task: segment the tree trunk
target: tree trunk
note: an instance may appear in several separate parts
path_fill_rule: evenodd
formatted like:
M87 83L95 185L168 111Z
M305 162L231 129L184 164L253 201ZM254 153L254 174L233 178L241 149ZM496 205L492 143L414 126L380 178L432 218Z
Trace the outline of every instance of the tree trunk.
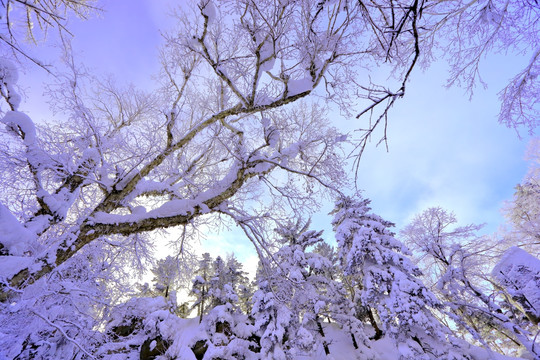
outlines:
M330 353L328 346L328 344L324 338L325 338L325 336L323 328L318 316L317 315L315 319L318 327L318 331L321 336L323 337L323 345L325 352L326 355L329 355Z
M382 338L383 333L376 322L371 308L368 308L367 311L367 315L368 313L369 320L375 331L375 335L371 338L370 339L374 340L378 340Z
M357 349L358 349L358 345L355 337L353 333L351 331L350 333L354 348Z

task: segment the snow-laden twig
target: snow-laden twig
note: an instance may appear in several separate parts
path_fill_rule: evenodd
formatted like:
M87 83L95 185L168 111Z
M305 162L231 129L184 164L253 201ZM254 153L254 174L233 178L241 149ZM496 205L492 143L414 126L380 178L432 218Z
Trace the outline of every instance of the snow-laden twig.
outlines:
M92 359L96 359L96 358L80 345L78 341L72 338L66 333L64 329L50 321L49 319L41 315L33 310L31 310L32 313L43 320L51 326L57 329L65 338L76 346L84 353L89 357Z

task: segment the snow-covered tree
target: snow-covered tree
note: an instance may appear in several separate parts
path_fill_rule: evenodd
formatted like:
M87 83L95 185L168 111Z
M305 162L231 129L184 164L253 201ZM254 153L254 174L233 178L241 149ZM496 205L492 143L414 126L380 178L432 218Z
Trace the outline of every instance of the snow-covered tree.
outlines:
M69 21L73 16L84 19L97 10L95 0L61 0L57 1L39 0L28 1L12 0L3 0L0 4L0 42L2 50L1 55L23 63L27 60L45 69L51 70L51 64L44 63L37 55L32 47L27 44L38 45L43 43L51 31L57 33L63 38L71 36L69 29ZM0 90L0 95L7 101L9 92L2 86L6 84L1 81ZM0 79L4 76L0 75Z
M518 243L522 246L539 251L538 250L540 243L540 178L530 178L524 184L517 184L513 202L508 210L507 215L512 225L515 229L515 233L510 235L514 243Z
M252 349L257 345L249 339L253 336L253 327L247 315L241 311L238 293L239 286L244 280L242 266L232 254L226 261L218 255L212 265L212 273L207 282L208 306L208 312L202 323L208 338L208 348L204 357L209 359L218 358L251 359L254 355Z
M473 339L486 347L496 351L513 352L519 345L534 354L534 347L533 335L512 318L512 311L505 313L502 308L504 304L490 285L485 267L493 267L493 255L488 252L496 246L487 239L479 239L475 232L482 227L479 225L455 226L457 221L454 215L440 208L430 208L419 215L401 232L404 239L420 257L420 264L427 264L426 269L434 283L434 289L439 297L449 308L447 314L456 325L471 335Z
M396 239L390 229L393 224L370 212L370 199L344 197L337 201L333 214L333 225L338 245L338 252L345 275L353 276L355 292L355 300L364 310L375 329L380 327L387 335L396 340L400 356L404 358L417 359L421 358L432 359L440 357L449 358L462 358L446 336L449 331L440 324L431 311L441 306L433 294L426 288L418 277L421 273L408 257L409 251L401 242Z
M152 280L155 288L156 292L162 294L166 298L168 297L170 292L175 292L179 289L181 285L179 284L180 280L181 273L180 266L177 259L169 255L163 259L158 260L155 266L151 270L154 276Z
M243 270L243 265L236 257L234 253L227 256L226 264L228 281L232 288L238 299L238 308L245 314L250 314L251 308L252 307L251 300L254 290L252 284L247 276L248 273Z
M157 260L156 264L151 268L151 272L154 276L152 280L152 285L147 283L141 284L136 284L138 292L138 296L149 297L163 296L171 307L171 310L183 314L178 316L186 317L189 313L189 308L187 303L182 304L182 309L178 306L177 299L178 291L183 289L192 290L193 285L191 282L192 276L195 270L195 266L191 257L183 256L181 258L177 256L174 257L170 255L162 259Z
M291 321L292 314L287 305L285 299L281 299L274 289L271 280L265 276L257 276L257 283L258 289L253 296L253 306L251 315L254 319L254 328L260 339L260 350L261 356L278 360L286 360L287 357L285 353L284 344L288 339L290 335ZM270 267L266 265L266 270Z
M221 256L217 256L212 265L212 273L208 281L208 287L209 307L212 308L229 303L233 304L238 302L238 298L233 281L233 274L230 273L226 263Z
M508 202L503 209L510 227L504 235L507 247L512 246L518 246L525 249L532 254L536 256L540 256L540 139L534 137L529 144L526 158L529 162L529 169L521 184L518 184L512 200Z
M413 219L410 224L406 225L400 233L401 238L408 247L415 252L414 259L423 272L424 280L430 287L432 291L437 291L435 285L445 272L450 264L460 263L469 276L476 276L476 274L487 273L491 267L489 266L490 260L488 253L494 248L494 244L487 238L481 240L477 232L484 226L473 224L462 226L457 226L457 220L455 214L439 207L433 207L424 211ZM457 259L464 251L456 251L459 247L472 255L465 259ZM483 272L481 267L487 263L485 267Z
M258 357L253 350L256 348L257 344L252 341L253 330L253 326L249 321L248 316L238 311L238 309L229 302L222 305L218 305L210 309L202 324L206 334L208 347L203 359L239 359L246 360L255 359Z
M217 256L214 260L211 267L212 271L208 283L209 288L208 290L210 298L211 296L210 308L214 307L218 305L222 305L228 301L228 297L225 292L221 293L226 284L227 285L225 262L221 256Z
M498 284L506 294L512 303L532 324L537 325L540 321L540 260L523 250L517 247L512 247L506 252L502 258L492 270L492 275Z
M540 9L535 1L522 0L516 1L459 1L424 3L424 14L430 12L434 17L423 18L428 24L424 24L424 30L419 30L421 41L420 48L431 55L438 55L437 50L441 51L450 63L450 71L449 84L463 85L471 95L478 84L486 86L481 75L482 60L489 53L505 52L510 49L524 55L529 59L524 65L499 93L501 104L499 122L516 129L524 127L532 134L538 126L540 118L537 95L540 91L540 83L537 75L540 70L540 44L539 40L540 28L537 21L530 21L539 17Z
M199 261L199 265L195 273L195 277L192 281L192 286L191 293L196 299L193 305L193 308L197 308L197 316L199 316L199 322L201 322L204 314L207 310L206 308L209 295L209 285L210 279L212 272L212 263L213 261L209 253L203 253L202 257Z
M13 359L59 359L90 358L103 342L107 340L107 335L96 330L103 327L110 311L121 295L129 295L131 290L117 279L126 275L123 269L98 246L90 246L84 253L66 266L61 267L51 275L48 283L37 283L30 286L26 297L10 298L8 302L0 304L0 358ZM2 272L10 269L2 267Z
M226 257L226 275L230 284L232 288L236 291L243 285L247 284L249 280L247 276L248 273L243 270L243 265L236 257L234 253L231 254Z
M341 327L342 331L349 333L355 349L359 349L362 344L367 345L368 339L366 328L359 319L353 299L355 291L352 285L352 277L344 275L340 265L340 261L336 249L325 242L320 242L314 247L313 252L318 254L327 259L331 265L322 269L319 269L327 280L325 291L328 305L328 309L325 313L325 317L329 322L335 322ZM364 356L370 357L369 353Z
M322 348L328 354L329 350L323 327L323 316L329 316L328 307L331 301L328 291L330 279L326 276L331 266L330 260L313 250L316 245L322 243L321 232L308 230L310 223L303 224L298 222L287 224L277 229L279 248L272 258L275 263L268 269L262 269L258 275L259 290L254 294L254 307L252 313L261 341L262 352L276 357L281 356L293 357L297 354L312 354Z
M94 357L106 360L121 359L153 359L170 351L170 358L177 357L185 344L175 344L175 336L182 327L183 320L175 315L164 297L135 297L116 305L109 313L105 327L105 332L108 336L94 353Z

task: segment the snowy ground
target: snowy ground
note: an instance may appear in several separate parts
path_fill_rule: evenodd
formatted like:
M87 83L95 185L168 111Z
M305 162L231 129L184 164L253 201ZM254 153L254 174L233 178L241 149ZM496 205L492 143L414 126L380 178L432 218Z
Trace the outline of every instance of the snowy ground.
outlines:
M368 359L379 360L399 360L398 350L396 346L390 339L386 338L376 341L370 342L370 348L363 346L355 350L349 334L341 331L338 325L325 323L324 326L325 337L329 344L330 355L326 356L322 346L313 353L309 355L297 354L294 359L331 360L353 359L364 360ZM182 319L175 316L168 317L159 327L163 335L174 337L174 341L168 350L167 354L186 360L197 360L191 349L192 345L199 339L205 336L203 326L199 324L198 318ZM494 353L489 353L484 349L463 343L462 347L469 347L469 353L472 357L472 360L504 360L521 359L504 356Z

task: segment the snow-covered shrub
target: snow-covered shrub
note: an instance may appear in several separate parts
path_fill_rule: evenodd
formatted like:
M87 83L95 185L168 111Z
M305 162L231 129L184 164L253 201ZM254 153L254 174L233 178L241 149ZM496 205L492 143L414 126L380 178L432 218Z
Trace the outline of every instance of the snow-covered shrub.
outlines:
M217 359L241 359L246 360L257 359L256 349L258 345L253 337L254 328L247 315L241 313L230 303L213 307L201 324L207 337L206 339L202 338L197 338L198 341L206 341L207 349L204 356L204 360Z

